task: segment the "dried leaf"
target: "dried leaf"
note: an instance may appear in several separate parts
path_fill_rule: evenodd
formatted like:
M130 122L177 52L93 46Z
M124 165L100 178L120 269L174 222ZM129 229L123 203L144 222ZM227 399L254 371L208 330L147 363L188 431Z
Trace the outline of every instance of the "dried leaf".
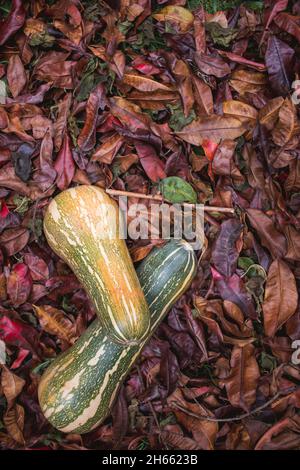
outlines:
M135 74L131 73L132 74L126 73L125 73L123 77L123 83L124 83L140 91L145 92L152 92L159 91L159 90L168 92L172 91L169 87L150 78Z
M75 165L72 154L71 147L70 136L66 133L64 137L62 146L58 154L54 164L54 168L57 174L56 184L59 189L63 190L68 188L72 180L75 173Z
M184 32L188 30L192 26L194 19L193 14L187 9L180 6L171 5L165 7L157 13L152 16L159 21L164 21L174 23L179 25L181 31Z
M24 409L21 405L17 404L13 408L6 412L3 418L4 424L10 436L18 443L24 446L25 444L23 433L25 414Z
M211 115L206 117L201 117L185 127L180 131L175 133L180 137L187 142L196 145L201 145L204 139L208 139L218 143L222 139L234 139L243 135L246 129L240 120L229 116L223 116Z
M7 71L7 77L9 88L14 98L16 98L21 92L25 86L27 82L27 78L25 70L19 55L12 55L9 60Z
M281 328L284 323L295 313L298 301L298 294L294 275L286 263L281 260L275 260L271 265L269 270L266 284L264 302L262 307L264 316L264 326L265 334L270 337L274 336L277 330Z
M277 93L285 96L289 93L291 86L291 82L293 75L293 61L295 53L293 49L275 36L270 36L266 52L266 63L270 81L272 86Z
M218 56L214 56L199 52L196 52L194 58L195 61L199 69L204 73L208 75L212 75L216 77L221 78L229 74L230 74L231 70L229 66L222 58Z
M10 371L7 367L3 366L1 376L1 386L4 394L7 401L7 408L8 410L12 408L14 404L16 397L20 394L23 389L25 385L25 380L19 377Z
M135 143L135 147L142 166L150 179L155 182L166 177L164 169L165 166L162 160L160 160L156 153L154 148L150 145L139 143Z
M258 384L258 380L260 376L259 367L255 357L255 350L253 345L249 344L242 347L235 346L232 351L230 362L231 372L229 377L224 381L229 401L233 406L241 408L248 412L253 404L256 400L256 389Z
M10 12L6 18L0 22L0 45L2 45L17 31L21 28L24 23L25 19L26 13L22 0L12 0Z
M55 308L49 305L37 306L33 305L35 312L39 319L41 325L44 330L49 333L56 336L61 339L69 343L73 342L75 337L74 326L72 322L68 319L63 311Z
M79 147L84 151L90 151L94 147L95 143L96 125L98 113L99 109L103 110L106 104L106 100L105 91L103 85L99 83L91 93L88 100L86 108L86 117L85 121L84 126L79 135L77 141Z

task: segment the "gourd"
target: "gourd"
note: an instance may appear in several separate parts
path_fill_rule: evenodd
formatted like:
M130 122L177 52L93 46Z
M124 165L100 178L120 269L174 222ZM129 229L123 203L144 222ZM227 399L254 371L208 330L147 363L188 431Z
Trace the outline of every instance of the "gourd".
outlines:
M115 341L125 344L137 343L148 333L150 322L150 314L131 259L124 240L119 235L120 224L118 207L114 200L109 197L105 191L95 186L83 185L62 192L53 199L47 209L44 219L44 232L50 246L56 254L66 262L81 282L94 304L108 335Z
M43 375L38 388L39 402L45 417L59 430L68 433L85 433L90 431L101 423L109 413L116 397L120 385L141 351L143 347L167 312L181 295L187 290L194 276L196 269L196 258L192 248L188 243L182 240L172 240L161 248L155 248L140 265L137 270L138 276L150 309L151 323L148 335L140 344L125 346L111 341L98 319L94 321L74 345L68 350L55 359Z

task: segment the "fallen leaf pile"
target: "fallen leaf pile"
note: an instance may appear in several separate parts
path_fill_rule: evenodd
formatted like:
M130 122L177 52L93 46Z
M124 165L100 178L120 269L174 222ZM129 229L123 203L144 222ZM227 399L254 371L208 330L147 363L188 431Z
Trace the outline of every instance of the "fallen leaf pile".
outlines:
M0 310L0 446L4 449L235 449L300 449L300 356L293 345L300 339L300 312L298 302L300 275L300 126L299 113L300 85L300 0L235 1L167 0L57 0L0 0ZM198 273L189 291L180 299L145 348L123 384L111 416L100 426L87 435L66 435L53 429L42 415L37 399L37 387L41 374L53 359L76 341L96 314L75 276L47 245L42 228L43 214L53 195L77 184L92 184L105 188L147 194L166 194L171 202L184 201L234 209L236 213L207 212L205 218L205 241L199 257ZM127 241L134 262L139 262L163 239ZM129 198L129 204L137 202L138 198Z

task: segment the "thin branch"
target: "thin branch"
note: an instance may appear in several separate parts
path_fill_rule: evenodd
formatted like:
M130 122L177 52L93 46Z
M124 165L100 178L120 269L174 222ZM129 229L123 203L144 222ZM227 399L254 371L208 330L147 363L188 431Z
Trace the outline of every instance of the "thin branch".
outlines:
M163 197L159 195L147 195L140 193L124 191L112 189L106 189L107 193L113 196L122 196L133 197L142 199L155 200L162 202L167 202L169 201L165 201ZM210 212L229 213L234 214L235 212L233 208L222 207L212 206L208 206L204 205L204 211ZM182 203L183 206L190 207L195 207L195 204L186 203Z
M279 398L282 394L282 392L277 392L272 398L262 405L247 413L241 414L241 415L230 418L217 418L207 415L199 415L188 410L175 402L172 403L174 407L197 419L202 420L214 422L228 422L239 421L239 420L247 418L256 413L260 412L266 408Z

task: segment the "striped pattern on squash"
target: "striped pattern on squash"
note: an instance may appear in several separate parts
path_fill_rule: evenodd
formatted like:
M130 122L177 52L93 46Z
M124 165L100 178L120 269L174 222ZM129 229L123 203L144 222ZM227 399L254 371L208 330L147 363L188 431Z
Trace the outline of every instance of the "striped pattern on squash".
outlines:
M149 306L151 315L151 325L147 338L138 345L123 346L119 344L111 342L99 321L95 320L75 344L68 350L55 359L43 375L38 390L40 405L45 416L55 428L67 433L78 433L82 434L90 431L100 424L109 414L117 394L120 385L143 348L145 344L167 312L177 300L188 288L196 271L196 258L192 248L187 242L172 240L161 248L155 248L139 266L137 272Z
M118 207L114 200L110 198L104 190L94 186L82 185L62 192L53 199L47 209L44 219L44 232L48 242L55 253L67 263L80 281L93 302L100 319L110 337L115 341L124 344L138 343L148 333L150 322L150 314L131 259L124 240L119 238L119 214Z

